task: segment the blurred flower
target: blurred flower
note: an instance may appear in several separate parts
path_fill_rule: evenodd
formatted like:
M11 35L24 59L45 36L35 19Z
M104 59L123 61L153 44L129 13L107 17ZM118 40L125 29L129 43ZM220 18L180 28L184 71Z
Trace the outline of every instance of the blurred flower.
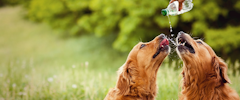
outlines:
M24 87L24 91L27 91L28 88L26 87Z
M25 78L29 78L29 76L27 75L25 75Z
M0 100L6 100L4 98L0 97Z
M77 66L73 65L72 64L72 68L75 68Z
M57 78L57 75L54 75L53 78Z
M53 81L53 77L52 79L51 77L47 79L50 83L51 82Z
M15 88L16 86L15 82L14 84L13 82L12 87Z
M74 84L73 83L72 88L77 88L77 86L78 85Z
M17 94L22 95L26 95L28 94L24 92L20 92Z
M0 73L0 77L3 77L3 75L4 74Z
M87 60L85 63L86 68L87 66L88 68L89 63Z

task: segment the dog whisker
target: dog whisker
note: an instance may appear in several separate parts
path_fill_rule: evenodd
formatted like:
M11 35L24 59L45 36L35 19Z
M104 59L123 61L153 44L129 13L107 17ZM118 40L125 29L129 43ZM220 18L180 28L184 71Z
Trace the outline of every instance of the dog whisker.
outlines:
M206 39L204 38L200 38L200 40L204 41Z
M140 36L139 38L139 42L142 42L142 40Z

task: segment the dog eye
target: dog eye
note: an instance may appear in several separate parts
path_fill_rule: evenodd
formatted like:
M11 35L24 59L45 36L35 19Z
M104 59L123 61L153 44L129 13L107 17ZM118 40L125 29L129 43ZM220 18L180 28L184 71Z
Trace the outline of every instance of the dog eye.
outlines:
M197 43L202 44L202 42L201 41L197 41Z
M141 44L140 49L144 47L145 46L147 46L145 44Z

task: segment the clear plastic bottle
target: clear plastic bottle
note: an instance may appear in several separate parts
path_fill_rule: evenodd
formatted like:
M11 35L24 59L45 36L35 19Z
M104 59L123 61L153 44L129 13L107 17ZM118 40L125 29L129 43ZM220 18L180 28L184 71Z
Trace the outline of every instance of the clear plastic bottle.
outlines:
M163 13L161 14L165 16L172 15L177 15L190 11L193 7L193 5L192 0L185 0L182 5L182 8L179 12L179 2L177 1L173 1L175 2L170 3L166 9L162 9L161 13Z

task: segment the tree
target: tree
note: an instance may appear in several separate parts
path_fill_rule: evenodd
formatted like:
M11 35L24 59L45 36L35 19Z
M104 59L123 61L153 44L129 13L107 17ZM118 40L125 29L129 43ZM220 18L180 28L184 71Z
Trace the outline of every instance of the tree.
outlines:
M169 2L168 0L151 0L153 1L145 0L40 0L31 0L28 7L28 14L29 18L36 21L40 21L47 22L54 27L64 30L64 34L68 34L73 35L82 34L93 33L97 36L101 37L110 34L118 34L118 36L113 44L114 48L121 51L128 51L141 39L144 41L148 41L152 39L157 35L161 33L169 34L169 23L167 17L160 14L161 9L166 8ZM193 0L194 6L192 10L188 12L178 16L170 16L171 23L173 28L176 35L179 30L192 33L193 36L204 37L206 42L211 46L218 52L222 54L226 54L231 53L232 50L240 49L240 37L239 33L240 25L240 1L236 0Z

